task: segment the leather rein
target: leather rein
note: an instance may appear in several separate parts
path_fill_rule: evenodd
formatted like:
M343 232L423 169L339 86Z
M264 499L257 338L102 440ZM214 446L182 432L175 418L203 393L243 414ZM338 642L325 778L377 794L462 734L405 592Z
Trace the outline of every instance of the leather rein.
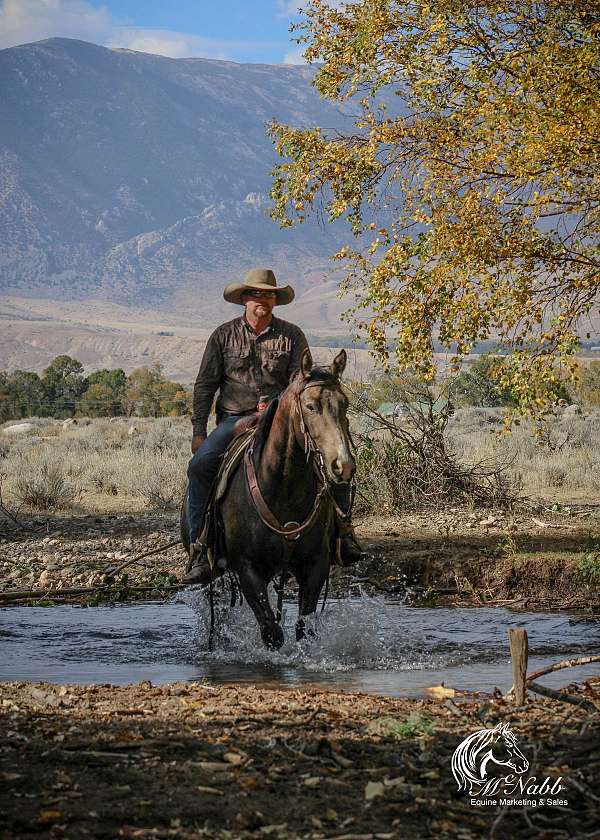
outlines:
M295 408L299 415L301 431L304 437L304 449L308 461L312 452L315 456L315 471L321 485L317 491L311 511L302 523L292 521L282 524L268 506L261 492L253 461L253 447L249 446L246 450L244 457L245 471L249 490L256 510L262 522L272 531L290 542L296 540L313 525L320 511L321 505L325 494L329 495L338 514L344 519L348 517L349 511L345 513L340 509L331 491L325 472L323 457L305 422L300 397L303 392L311 387L322 386L326 382L318 381L309 383L295 393Z

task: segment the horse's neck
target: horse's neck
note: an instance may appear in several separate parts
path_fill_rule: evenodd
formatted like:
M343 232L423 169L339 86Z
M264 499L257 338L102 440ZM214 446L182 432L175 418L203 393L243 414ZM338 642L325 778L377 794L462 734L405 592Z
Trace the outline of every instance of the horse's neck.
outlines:
M293 403L290 395L286 395L280 403L274 417L270 432L263 448L257 473L262 493L266 498L280 502L293 501L300 502L309 496L314 489L312 457L307 461L305 453L298 444L294 430Z

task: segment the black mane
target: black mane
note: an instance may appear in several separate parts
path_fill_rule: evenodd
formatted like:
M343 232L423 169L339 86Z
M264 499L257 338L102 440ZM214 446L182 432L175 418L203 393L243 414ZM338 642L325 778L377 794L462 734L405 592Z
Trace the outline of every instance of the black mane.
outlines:
M257 423L253 441L253 448L255 463L259 462L265 443L268 438L279 403L280 397L276 395L269 403L266 409L260 415Z

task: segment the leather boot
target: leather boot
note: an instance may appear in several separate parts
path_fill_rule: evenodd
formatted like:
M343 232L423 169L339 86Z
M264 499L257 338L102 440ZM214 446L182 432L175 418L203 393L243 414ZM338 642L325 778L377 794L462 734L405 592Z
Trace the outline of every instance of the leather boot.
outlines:
M184 584L200 584L204 585L209 583L213 575L208 561L208 557L205 545L198 541L191 544L189 554L190 557L186 573L180 581Z
M349 566L367 558L368 554L364 550L358 541L355 534L353 525L348 521L340 521L338 524L338 537L340 541L339 552L339 556L335 561L342 566Z

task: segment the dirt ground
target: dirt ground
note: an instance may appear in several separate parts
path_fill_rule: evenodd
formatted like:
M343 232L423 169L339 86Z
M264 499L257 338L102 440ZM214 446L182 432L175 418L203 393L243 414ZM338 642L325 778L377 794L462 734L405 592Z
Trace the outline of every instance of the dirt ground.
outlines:
M400 517L357 517L357 533L371 557L353 568L333 570L331 594L342 595L361 587L368 592L404 595L408 586L411 601L429 605L444 604L501 605L519 609L566 608L596 611L600 608L600 508L592 505L563 507L555 505L556 510L522 508L518 511L451 509L441 512L408 513ZM121 513L29 518L24 529L6 520L0 523L0 603L14 603L18 592L31 603L64 600L120 600L136 597L156 597L176 588L186 560L181 546L173 546L117 571L126 561L179 539L176 514Z
M0 838L66 837L145 838L336 838L340 840L390 840L394 838L599 838L597 781L600 762L600 715L556 701L531 699L527 706L516 710L499 697L413 700L314 691L179 683L166 686L61 686L44 684L0 683ZM416 513L394 518L357 518L357 531L371 557L353 569L336 569L332 576L332 594L342 595L357 589L410 598L421 604L503 605L516 609L569 608L597 614L600 600L596 571L600 541L600 511L592 506L557 507L553 510L523 508L515 512L451 509L438 514ZM110 514L28 518L24 527L8 521L0 522L0 603L50 604L66 600L97 602L162 596L177 589L185 560L181 546L174 546L115 572L122 563L178 539L176 516L121 512ZM533 807L472 806L466 793L458 791L450 769L451 754L469 733L502 721L510 723L536 777L562 776L568 805ZM600 705L592 679L585 686L570 687L575 698L584 694Z
M147 682L128 687L6 683L0 686L0 837L4 840L51 837L146 838L333 838L351 840L402 838L598 838L597 781L600 762L600 717L573 706L538 699L517 710L498 699L456 701L448 699L412 700L337 693L181 683L156 688ZM562 795L569 805L529 807L471 806L468 795L459 791L451 773L450 758L460 741L475 730L509 722L536 778L562 776Z

